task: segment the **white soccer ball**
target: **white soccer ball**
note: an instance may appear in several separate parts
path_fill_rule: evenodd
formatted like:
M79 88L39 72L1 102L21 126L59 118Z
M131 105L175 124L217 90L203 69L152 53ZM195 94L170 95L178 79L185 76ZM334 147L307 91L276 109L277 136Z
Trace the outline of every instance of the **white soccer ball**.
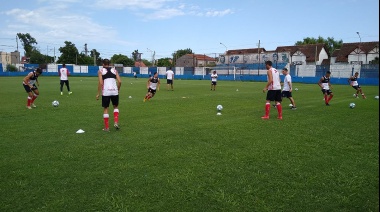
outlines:
M375 96L375 99L379 99L379 96Z
M52 102L52 106L57 107L59 106L59 102L56 100L55 100Z
M349 106L351 109L355 108L356 104L355 106L355 103L350 103Z
M289 104L289 107L293 107L293 105L291 104Z
M356 94L353 94L353 97L356 97Z
M217 105L217 110L220 111L224 108L223 107L222 105Z
M295 91L298 91L298 88L295 88Z

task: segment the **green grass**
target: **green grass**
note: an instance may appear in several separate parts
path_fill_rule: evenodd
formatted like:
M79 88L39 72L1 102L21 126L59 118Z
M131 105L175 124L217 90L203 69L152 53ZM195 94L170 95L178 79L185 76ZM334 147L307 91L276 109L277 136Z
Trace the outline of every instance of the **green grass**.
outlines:
M201 80L188 81L175 80L175 92L166 90L164 79L162 88L151 101L143 103L146 79L123 78L120 100L120 130L111 129L110 133L102 132L103 124L101 102L96 100L97 79L89 77L71 77L70 82L73 94L60 96L58 77L41 77L40 78L40 95L35 103L38 107L32 110L25 109L27 96L21 84L22 77L0 77L0 211L379 211L379 102L373 98L378 92L379 86L362 86L369 99L356 99L351 96L355 92L349 85L334 85L334 97L329 108L324 105L322 94L316 84L294 84L299 90L293 93L298 109L294 111L287 108L289 102L286 98L284 104L283 120L276 120L277 111L271 107L271 120L260 120L264 112L265 96L262 92L265 83L218 81L217 91L210 91L210 82ZM223 105L222 117L216 115L216 104ZM61 105L57 108L51 107L52 100L58 100ZM350 109L349 102L356 102L356 108ZM76 134L77 129L83 129L85 134ZM114 120L111 114L110 124Z

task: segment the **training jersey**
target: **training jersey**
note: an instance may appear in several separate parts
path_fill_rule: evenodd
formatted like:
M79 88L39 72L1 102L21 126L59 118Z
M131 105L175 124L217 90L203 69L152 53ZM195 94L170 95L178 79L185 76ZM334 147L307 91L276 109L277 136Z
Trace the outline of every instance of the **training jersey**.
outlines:
M33 71L28 74L29 76L30 73L34 73L33 74L29 79L27 84L25 84L25 82L22 83L25 85L28 85L33 86L37 80L38 76L37 76L35 71Z
M351 86L358 86L357 77L353 76L350 78L351 84Z
M322 79L323 77L321 84L322 82L322 89L327 90L331 89L329 87L330 77L323 76Z
M273 80L271 84L268 86L268 90L281 90L281 84L280 75L278 71L274 68L273 67L268 70L272 72L272 74ZM269 77L268 75L267 77Z
M289 83L293 82L291 81L291 77L288 73L286 76L285 74L284 83L283 91L290 91L291 87L290 88Z
M103 82L102 93L103 96L114 96L119 94L116 80L116 75L117 71L115 68L111 67L103 67L100 71L102 75Z
M212 82L216 82L217 80L218 75L216 74L211 74L211 80Z
M156 90L157 89L157 85L159 80L159 78L157 78L151 77L150 80L150 86L149 86L152 90Z
M68 69L63 67L63 69L62 67L59 71L60 76L60 80L68 80L69 73Z
M167 79L169 80L173 80L174 72L172 70L168 70L166 73Z

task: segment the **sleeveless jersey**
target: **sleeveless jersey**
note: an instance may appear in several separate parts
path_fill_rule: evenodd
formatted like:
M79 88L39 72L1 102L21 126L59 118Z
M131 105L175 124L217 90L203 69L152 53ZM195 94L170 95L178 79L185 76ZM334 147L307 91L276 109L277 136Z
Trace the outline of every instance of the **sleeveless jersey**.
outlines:
M273 81L272 84L269 85L268 90L281 90L280 75L278 71L274 68L270 68L272 69L268 70L272 72Z
M116 69L115 69L111 67L104 67L100 70L102 74L103 83L102 94L104 96L113 96L118 95L118 89L116 81Z
M329 87L330 77L323 76L322 85L322 89L329 90L330 88Z
M60 71L60 80L68 80L68 76L69 74L67 68L62 68L58 71Z
M33 73L32 77L29 78L27 86L28 85L34 85L38 77L35 72L35 71L29 73ZM25 84L24 81L23 84Z
M150 80L150 86L149 87L154 90L158 89L157 88L157 86L159 78L157 78L151 77Z
M351 86L358 86L357 77L353 76L352 77L350 80L351 82Z

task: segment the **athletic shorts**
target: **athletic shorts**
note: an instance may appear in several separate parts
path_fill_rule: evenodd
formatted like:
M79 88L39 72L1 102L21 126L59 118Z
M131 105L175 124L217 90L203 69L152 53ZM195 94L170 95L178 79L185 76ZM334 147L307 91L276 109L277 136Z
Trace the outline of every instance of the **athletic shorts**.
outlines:
M330 89L326 90L327 89L323 89L321 90L323 94L327 94L328 95L332 94L332 91Z
M212 81L211 84L212 85L217 85L217 82L216 81Z
M107 108L109 107L110 103L111 101L112 103L112 105L117 106L118 106L119 102L119 95L115 95L113 96L102 96L102 107Z
M173 80L167 79L167 84L173 85L171 84L173 84Z
M281 90L268 90L267 95L267 96L266 100L269 101L274 101L281 102L282 100L281 94Z
M67 84L65 85L69 85L69 81L67 80L60 80L60 85Z
M292 92L288 91L282 91L282 93L281 94L283 98L291 98L292 96Z
M357 90L362 87L359 85L355 86L351 86L356 90Z
M24 88L26 91L28 93L38 89L34 83L32 88L30 88L29 85L27 85L23 84Z
M151 88L149 88L148 91L150 93L155 94L156 92L156 90L154 90Z

